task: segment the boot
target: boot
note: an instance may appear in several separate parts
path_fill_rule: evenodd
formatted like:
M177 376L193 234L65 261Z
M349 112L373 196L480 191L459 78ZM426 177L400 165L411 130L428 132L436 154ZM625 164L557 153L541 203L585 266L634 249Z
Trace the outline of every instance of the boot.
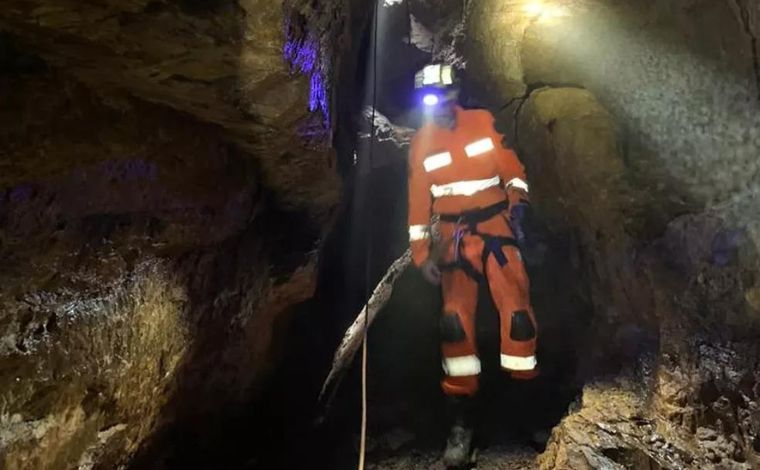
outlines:
M473 434L472 419L472 398L464 396L448 396L449 406L449 412L452 418L452 426L443 457L444 464L450 468L462 467L468 463L470 457Z

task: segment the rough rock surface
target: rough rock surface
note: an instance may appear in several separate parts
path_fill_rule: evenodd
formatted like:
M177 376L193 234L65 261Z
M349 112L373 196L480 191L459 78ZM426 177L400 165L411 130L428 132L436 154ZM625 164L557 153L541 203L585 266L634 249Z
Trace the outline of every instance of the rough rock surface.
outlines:
M281 2L249 1L236 2L183 0L179 1L142 0L127 2L58 2L18 0L6 3L0 16L0 30L16 35L25 47L37 53L51 66L60 69L99 90L121 92L195 116L200 120L220 126L238 146L254 155L264 172L269 186L277 189L284 201L327 211L335 197L335 175L323 145L326 129L319 116L309 115L310 79L291 69L284 57L286 38L283 32L286 10ZM329 51L309 50L310 45L293 44L293 53L309 55L310 62L319 60L318 54ZM299 17L304 31L309 16L304 16L294 7L293 14ZM332 12L310 11L310 17L327 16ZM300 135L315 134L310 145ZM340 30L338 23L332 29ZM327 82L318 86L329 87Z
M542 86L573 86L588 89L612 115L626 135L625 152L628 165L652 171L650 182L670 185L669 189L709 205L738 203L744 199L757 199L757 161L754 157L760 126L757 110L758 93L756 37L759 27L758 2L728 0L712 2L705 1L649 0L641 2L595 1L548 1L543 9L531 9L538 2L516 1L477 2L469 16L468 35L471 68L479 72L470 75L480 80L488 105L497 108L524 96L525 91Z
M581 374L594 384L586 386L580 406L559 424L541 461L542 468L749 468L757 466L756 370L760 357L754 346L759 334L754 294L760 267L757 252L758 177L757 138L759 134L756 37L759 3L751 1L688 2L670 1L578 1L554 2L477 2L468 19L468 76L474 77L508 139L525 161L537 206L551 227L570 227L577 244L577 259L596 315L580 360ZM622 374L628 379L595 379Z
M0 436L4 468L67 468L77 462L83 465L114 463L135 451L149 434L190 412L199 416L214 411L212 396L227 397L231 406L244 403L271 366L274 319L290 305L308 298L313 285L313 263L308 262L318 228L308 232L308 216L276 212L244 154L220 138L214 129L168 109L128 99L117 110L104 104L82 86L53 74L10 78L3 115L8 167L29 178L38 170L40 175L0 192L1 327L2 429ZM305 231L301 242L288 235L288 252L279 245L289 217L300 219ZM188 388L206 405L192 404L181 398Z
M301 2L207 2L185 1L83 2L14 1L5 3L0 14L0 437L0 467L12 469L116 468L130 464L138 468L182 467L199 454L214 459L214 440L244 415L276 363L290 311L311 296L315 283L316 250L340 188L327 142L331 126L326 109L310 106L310 95L317 86L329 97L331 83L314 81L328 66L343 23L334 13L337 3L310 10ZM315 51L305 37L316 33L324 48ZM305 57L319 58L310 68L298 61Z

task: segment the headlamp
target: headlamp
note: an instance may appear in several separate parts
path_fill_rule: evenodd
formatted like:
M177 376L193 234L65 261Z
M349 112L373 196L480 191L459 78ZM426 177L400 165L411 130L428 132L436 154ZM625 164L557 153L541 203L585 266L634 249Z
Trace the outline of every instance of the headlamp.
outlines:
M433 93L428 93L424 95L422 99L423 103L427 106L434 106L438 104L439 102L439 96Z

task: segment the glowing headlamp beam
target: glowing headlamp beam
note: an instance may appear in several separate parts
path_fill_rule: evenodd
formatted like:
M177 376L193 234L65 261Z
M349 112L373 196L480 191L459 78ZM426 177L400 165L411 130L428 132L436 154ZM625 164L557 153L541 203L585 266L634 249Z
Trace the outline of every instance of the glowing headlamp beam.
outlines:
M423 103L427 106L434 106L438 104L439 102L439 97L436 95L431 93L429 94L424 95L423 99Z
M527 15L537 19L548 19L568 16L567 10L563 7L540 2L531 2L523 5L523 10Z

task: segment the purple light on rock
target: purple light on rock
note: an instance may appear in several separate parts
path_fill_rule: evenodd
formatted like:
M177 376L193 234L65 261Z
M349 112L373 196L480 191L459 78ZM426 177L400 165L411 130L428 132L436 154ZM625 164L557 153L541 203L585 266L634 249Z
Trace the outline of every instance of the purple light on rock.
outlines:
M304 34L300 29L293 27L289 18L285 23L286 39L283 50L284 58L291 64L292 68L310 77L309 111L320 111L324 117L325 128L329 127L329 117L328 92L325 78L327 75L325 71L326 65L322 59L320 42L313 34L309 33Z
M33 187L29 184L22 184L15 187L10 190L10 195L9 200L13 203L27 202L33 195Z

